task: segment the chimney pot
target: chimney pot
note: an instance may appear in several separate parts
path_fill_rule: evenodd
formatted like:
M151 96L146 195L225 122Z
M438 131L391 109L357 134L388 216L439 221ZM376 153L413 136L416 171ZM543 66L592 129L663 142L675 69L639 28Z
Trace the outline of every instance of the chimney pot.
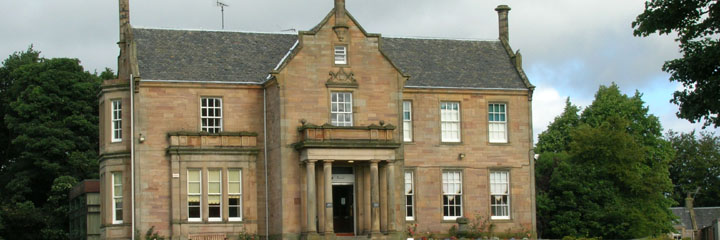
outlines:
M512 9L507 5L500 5L495 8L496 9L494 10L498 12L499 26L499 37L500 39L504 39L509 42L509 37L508 16L508 12Z

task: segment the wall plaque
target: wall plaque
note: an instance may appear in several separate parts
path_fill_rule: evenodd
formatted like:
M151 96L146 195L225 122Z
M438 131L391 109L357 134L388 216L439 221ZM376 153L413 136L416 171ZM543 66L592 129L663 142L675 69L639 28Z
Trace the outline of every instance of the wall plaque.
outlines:
M325 207L328 208L332 208L333 207L332 203L326 203Z

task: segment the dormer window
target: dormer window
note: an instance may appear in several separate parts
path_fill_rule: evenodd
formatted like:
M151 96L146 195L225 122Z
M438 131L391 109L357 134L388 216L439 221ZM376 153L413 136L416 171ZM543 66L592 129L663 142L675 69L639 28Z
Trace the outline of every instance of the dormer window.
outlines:
M337 64L347 64L347 47L345 46L335 46L334 49L334 63Z

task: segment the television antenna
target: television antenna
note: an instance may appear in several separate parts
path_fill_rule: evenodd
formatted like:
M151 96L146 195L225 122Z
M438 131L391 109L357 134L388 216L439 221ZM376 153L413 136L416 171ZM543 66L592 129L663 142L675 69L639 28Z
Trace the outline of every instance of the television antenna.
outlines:
M222 7L221 8L221 26L223 30L224 28L224 7L228 7L230 6L224 3L219 0L216 0L216 6Z

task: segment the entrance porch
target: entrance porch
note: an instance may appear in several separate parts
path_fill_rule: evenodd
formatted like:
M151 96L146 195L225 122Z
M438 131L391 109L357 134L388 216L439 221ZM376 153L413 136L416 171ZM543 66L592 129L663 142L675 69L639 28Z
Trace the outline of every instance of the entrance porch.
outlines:
M392 141L393 127L358 127L342 128L334 127L320 126L314 128L312 133L303 136L321 136L321 138L305 139L296 145L300 153L300 161L304 169L303 214L303 237L308 238L330 238L352 236L369 236L373 238L383 238L387 234L396 233L401 230L399 226L402 214L396 204L400 204L402 199L393 189L399 189L401 179L396 166L402 166L402 161L397 161L399 144ZM373 136L385 136L377 140L350 138L354 136Z

